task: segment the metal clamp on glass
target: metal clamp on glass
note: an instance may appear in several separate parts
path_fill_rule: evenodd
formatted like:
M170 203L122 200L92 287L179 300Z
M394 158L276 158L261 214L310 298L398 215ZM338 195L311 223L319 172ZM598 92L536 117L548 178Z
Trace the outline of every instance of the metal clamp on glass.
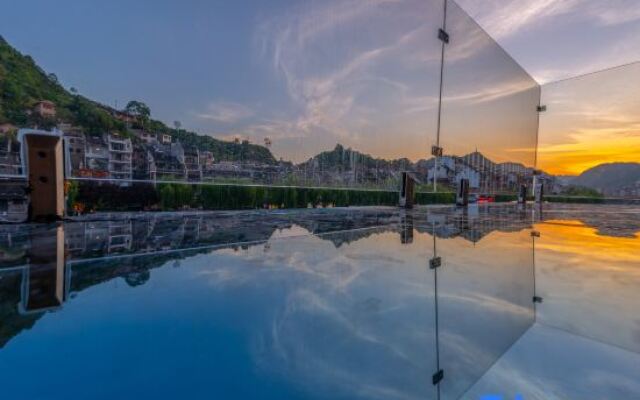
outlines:
M439 268L442 264L442 262L441 257L435 257L430 260L430 269L434 269Z
M431 150L431 154L435 157L442 157L443 155L443 148L435 145L433 145Z
M445 30L441 29L439 29L438 38L446 44L450 43L449 42L449 35Z
M444 371L442 370L437 371L432 377L432 381L433 385L437 385L443 380L444 376Z

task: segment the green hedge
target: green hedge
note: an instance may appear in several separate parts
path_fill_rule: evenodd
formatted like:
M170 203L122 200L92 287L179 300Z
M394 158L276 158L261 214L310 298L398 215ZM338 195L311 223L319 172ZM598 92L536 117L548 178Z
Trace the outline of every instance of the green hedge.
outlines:
M545 201L556 203L571 203L594 204L601 204L606 202L606 199L602 197L587 197L565 196L545 196Z
M342 207L353 206L396 206L398 202L398 191L377 191L350 189L331 189L315 188L224 185L160 184L135 184L125 186L96 182L74 182L78 187L77 193L74 193L74 201L80 204L85 211L179 210L187 208L194 209L217 210L256 209L269 208L304 208L317 205ZM416 204L448 204L455 202L454 193L417 193Z

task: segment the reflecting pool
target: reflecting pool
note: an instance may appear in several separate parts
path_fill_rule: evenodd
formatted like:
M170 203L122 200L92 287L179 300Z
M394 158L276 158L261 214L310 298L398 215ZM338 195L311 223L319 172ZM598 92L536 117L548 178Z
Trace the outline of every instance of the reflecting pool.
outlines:
M405 212L390 208L372 208L255 212L100 215L53 225L0 225L0 370L3 398L54 399L82 398L101 399L157 398L162 399L478 399L488 395L529 399L568 399L639 398L640 390L640 208L631 206L560 206L526 207L495 205L468 208L428 207Z

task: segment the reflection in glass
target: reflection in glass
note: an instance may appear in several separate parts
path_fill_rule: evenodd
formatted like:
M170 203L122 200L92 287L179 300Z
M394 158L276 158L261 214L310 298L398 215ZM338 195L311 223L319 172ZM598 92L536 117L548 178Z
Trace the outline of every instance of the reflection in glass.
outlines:
M455 238L436 241L437 253L443 260L443 266L438 269L439 329L440 356L446 377L441 384L442 399L457 399L497 361L507 349L527 331L534 322L534 312L532 300L534 294L532 244L529 231L516 229L511 232L493 232L483 239L476 242Z
M630 65L545 85L542 88L542 102L548 110L540 115L539 168L552 176L549 189L554 193L562 194L574 187L585 187L610 197L640 198L640 119L637 114L640 107L640 62Z
M240 105L219 104L226 112L245 117L235 124L232 130L252 139L237 139L229 145L226 153L206 151L174 131L171 135L138 127L131 128L129 137L114 134L86 135L69 128L65 135L68 175L80 181L109 180L124 184L128 181L183 182L218 184L356 188L398 190L402 171L414 171L425 162L431 136L435 136L441 59L441 46L435 33L443 21L443 0L415 0L354 3L337 0L308 0L283 7L275 4L266 15L256 16L263 22L254 28L261 55L259 68L268 78L269 90L253 101L262 105L251 111Z
M158 396L210 396L252 398L416 398L467 398L499 387L498 393L530 393L537 386L557 385L559 393L568 393L569 383L579 381L578 371L617 374L618 389L590 380L584 386L608 398L617 393L633 394L634 368L620 369L636 359L634 270L640 231L637 209L619 206L545 206L543 210L523 207L474 207L463 209L441 207L404 210L301 211L285 213L230 213L226 215L178 215L146 219L66 222L57 228L43 225L1 227L4 257L0 277L0 375L8 377L3 390L36 398L62 398L68 391L49 389L70 374L79 378L74 390L90 399L98 388L109 397L121 397L137 391ZM64 360L64 368L40 374L37 386L17 370L37 372L54 361ZM97 378L111 375L115 364L123 373L117 384L97 385ZM590 282L604 282L606 294L593 288ZM530 234L534 220L541 237L533 239ZM579 370L566 362L582 356ZM431 268L433 257L442 257L441 267ZM439 369L444 374L438 385L431 384ZM545 300L534 308L534 294ZM92 362L107 357L108 363Z
M540 86L473 20L454 1L447 1L446 28L449 35L449 42L445 47L440 145L445 155L437 160L437 167L430 176L430 182L434 180L450 190L462 179L469 179L471 191L483 194L514 193L521 184L526 184L532 179L535 160L538 120L537 109L540 97Z
M21 301L19 307L21 313L25 314L42 312L55 309L61 306L66 299L68 286L68 276L65 261L64 245L65 241L63 227L57 227L53 235L34 237L32 243L33 247L29 256L30 262L22 272Z

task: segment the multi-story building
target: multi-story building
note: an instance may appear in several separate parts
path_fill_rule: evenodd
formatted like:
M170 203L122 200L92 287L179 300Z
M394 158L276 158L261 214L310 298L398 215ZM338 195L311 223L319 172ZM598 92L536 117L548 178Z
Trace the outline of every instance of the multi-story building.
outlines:
M134 133L136 137L137 137L143 142L148 145L158 144L158 135L154 133L149 132L142 130L133 130Z
M196 147L192 146L187 146L184 150L184 158L182 161L185 166L185 178L190 181L198 181L202 180L202 169L200 163L200 156L199 151Z
M85 136L85 169L81 171L81 175L87 177L105 178L109 177L109 149L102 137L96 136Z
M147 180L154 179L151 172L155 170L154 160L150 150L145 145L138 143L133 143L132 162L132 177L136 180Z
M199 163L203 170L205 170L211 168L211 167L215 161L215 159L212 152L210 151L202 151L198 153L200 158Z
M202 169L200 165L200 157L199 150L193 146L184 146L178 141L171 143L171 154L183 165L184 173L183 172L184 179L191 181L198 181L202 179Z
M70 169L71 176L80 176L80 172L86 168L86 162L85 155L86 143L85 136L81 133L70 131L64 131L64 136L65 148L68 166Z
M112 134L106 136L108 148L108 169L110 177L114 179L131 180L132 178L132 157L133 149L131 141L129 138L124 138L118 135Z
M184 166L172 152L171 146L158 144L149 147L149 153L151 157L150 166L150 175L152 180L166 180L183 179L185 175L185 170Z
M18 223L27 221L28 216L28 211L29 197L25 189L26 187L26 183L15 182L17 183L13 183L0 185L0 221L3 222Z
M167 134L158 134L158 139L162 145L169 145L172 143L172 139L171 135Z
M22 170L20 148L21 150L20 143L11 136L10 135L0 134L0 175L9 176L18 175L22 174Z

